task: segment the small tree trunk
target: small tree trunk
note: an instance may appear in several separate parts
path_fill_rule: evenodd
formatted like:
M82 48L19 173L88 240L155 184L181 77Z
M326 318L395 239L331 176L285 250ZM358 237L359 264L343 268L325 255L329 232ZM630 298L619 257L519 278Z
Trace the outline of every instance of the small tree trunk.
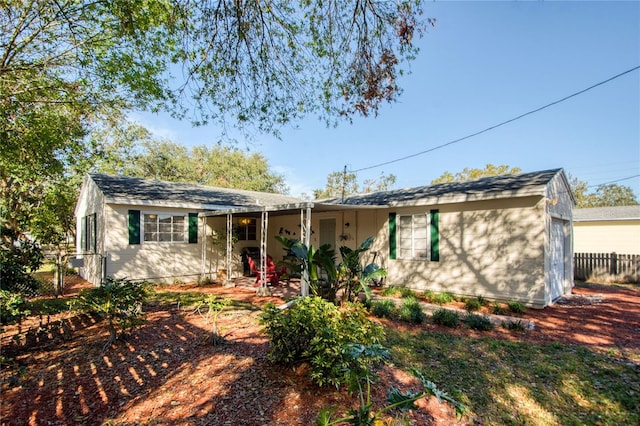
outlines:
M54 275L54 293L55 297L61 296L63 293L64 284L66 268L65 262L66 256L61 252L59 252L56 259L56 271Z

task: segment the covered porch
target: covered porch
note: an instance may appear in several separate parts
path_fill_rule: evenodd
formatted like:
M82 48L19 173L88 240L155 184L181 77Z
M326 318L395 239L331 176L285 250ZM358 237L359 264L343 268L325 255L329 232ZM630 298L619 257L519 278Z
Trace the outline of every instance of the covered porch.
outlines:
M281 261L286 250L272 237L277 234L302 241L306 246L310 246L311 224L311 213L313 202L295 204L247 207L204 212L198 214L203 237L200 278L211 279L215 278L226 286L249 285L253 286L254 282L250 276L252 271L262 277L256 290L259 295L267 296L273 294L277 287L270 287L267 279L269 263ZM304 272L299 280L289 280L286 292L291 293L292 289L297 289L298 295L307 296L309 292L308 278ZM255 262L255 271L247 270L248 256ZM273 230L277 226L279 230Z

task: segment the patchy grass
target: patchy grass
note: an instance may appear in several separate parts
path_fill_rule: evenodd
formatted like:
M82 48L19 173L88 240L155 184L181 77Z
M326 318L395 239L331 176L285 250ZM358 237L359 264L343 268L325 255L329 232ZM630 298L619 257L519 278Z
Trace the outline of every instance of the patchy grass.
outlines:
M561 343L542 344L504 341L491 338L474 338L443 333L388 330L388 341L394 365L401 368L416 368L428 375L429 379L437 383L454 398L468 406L472 417L480 420L482 424L640 424L640 372L637 367L607 356L594 353L587 348Z
M173 305L182 309L195 309L200 303L206 299L207 294L201 292L183 291L160 291L156 290L152 292L147 301L148 304L157 306L161 305L165 306L169 306ZM253 305L253 303L234 300L224 309L227 310L261 310L260 306Z

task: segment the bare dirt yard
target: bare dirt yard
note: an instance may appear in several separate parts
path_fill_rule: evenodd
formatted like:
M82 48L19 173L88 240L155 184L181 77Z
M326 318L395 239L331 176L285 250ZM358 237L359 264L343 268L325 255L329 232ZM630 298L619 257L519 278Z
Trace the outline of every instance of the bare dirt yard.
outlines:
M176 305L152 306L146 309L148 322L134 331L126 341L120 341L103 351L107 333L103 323L92 318L70 313L62 314L48 321L67 320L54 334L21 351L11 341L19 326L6 327L2 335L3 355L0 416L2 425L310 425L324 406L349 407L353 399L346 391L317 387L308 381L305 368L292 369L274 365L267 359L268 343L257 320L260 306L267 302L282 303L287 289L270 298L256 297L254 287L190 286L163 287L163 290L194 291L232 297L253 304L254 308L229 311L221 317L219 323L226 335L226 343L219 346L206 345L203 338L209 328L203 316ZM593 284L576 287L573 298L542 310L527 310L522 317L535 321L535 329L524 333L515 333L499 328L486 332L475 332L468 329L446 329L452 333L480 333L498 338L536 342L557 341L582 345L620 357L638 365L640 357L640 290L636 287L602 286ZM457 424L452 407L438 404L432 397L411 415L412 424ZM382 385L374 396L378 401L385 398L384 392L390 384L405 388L412 383L407 373L385 365L379 374ZM386 326L440 329L432 323L411 326L385 321ZM82 282L75 282L71 292L83 286ZM22 323L21 330L30 327L30 323Z

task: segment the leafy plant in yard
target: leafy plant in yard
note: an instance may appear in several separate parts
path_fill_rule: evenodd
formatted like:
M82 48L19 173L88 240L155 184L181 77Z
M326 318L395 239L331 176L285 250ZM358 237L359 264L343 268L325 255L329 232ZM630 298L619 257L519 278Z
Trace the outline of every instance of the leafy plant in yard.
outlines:
M209 344L214 345L219 345L225 342L224 336L219 333L217 322L218 318L221 313L231 302L231 298L219 298L214 295L208 295L205 299L198 304L195 311L197 312L206 319L207 323L211 325L211 329L210 334L207 334L204 341Z
M491 308L491 310L492 314L497 315L504 315L508 312L507 311L500 303L496 302L494 302Z
M82 290L75 301L76 309L88 313L96 314L107 320L109 332L109 338L105 345L105 349L120 336L144 322L144 313L141 308L149 293L149 283L131 281L127 279L117 279L109 276L100 287Z
M20 293L29 297L37 295L39 290L40 284L33 274L42 265L43 257L43 253L39 245L17 231L0 226L0 289L8 291L12 293Z
M432 321L436 324L445 326L450 327L457 327L460 321L460 317L458 313L449 309L441 308L437 308L433 313L432 317Z
M25 302L20 294L19 294L0 289L0 324L7 324L20 319L23 315L28 315L31 311L24 309Z
M415 401L432 395L437 397L440 404L444 400L452 404L458 416L464 415L466 409L463 405L439 390L433 382L429 381L416 369L410 370L413 375L420 380L424 390L417 392L411 391L403 392L393 386L387 393L387 405L376 409L371 399L371 387L375 382L375 374L372 368L380 362L388 359L388 350L380 345L371 345L347 344L345 350L351 359L351 364L348 375L349 391L357 396L359 406L348 411L344 417L333 418L336 411L334 408L326 407L321 410L316 421L316 426L328 426L346 423L358 426L370 426L382 424L384 416L394 410L407 411L415 408Z
M299 262L297 266L301 273L307 273L309 280L310 290L315 295L332 302L336 301L338 271L335 262L335 252L329 244L323 244L317 250L312 246L308 247L299 240L285 238L279 234L274 237L291 252Z
M431 300L433 303L440 304L440 305L450 303L455 301L456 299L454 295L452 293L448 292L444 292L444 293L435 294Z
M423 296L427 302L432 302L433 298L436 294L433 290L426 290L423 292Z
M415 297L415 294L413 290L409 288L400 286L390 286L383 289L380 294L383 296L399 296L403 298L410 297Z
M465 302L465 308L467 312L474 312L480 310L482 306L482 303L477 299L467 299Z
M503 322L503 327L513 331L525 332L527 328L523 323L523 322L519 320L515 321L511 321Z
M338 273L338 289L343 290L343 301L355 301L360 292L364 292L367 300L371 298L371 291L368 284L372 281L386 276L386 270L374 263L364 265L361 259L362 254L368 251L374 243L374 237L368 237L354 250L346 246L341 246L339 250L342 258L342 261L337 269Z
M259 319L265 327L265 332L269 337L271 346L268 356L272 361L288 365L296 365L307 362L311 368L310 378L320 386L329 384L337 387L346 382L348 369L353 367L353 363L345 348L346 343L356 343L366 345L379 344L385 336L381 326L368 319L362 306L348 303L340 309L333 304L319 297L312 296L298 299L296 303L288 309L282 310L272 305L266 305Z
M470 328L477 330L483 331L487 331L492 330L494 326L489 317L485 315L479 315L470 313L465 316L464 321Z
M375 316L381 318L392 318L394 314L396 308L395 303L391 300L386 299L377 300L373 301L371 305L370 312Z
M426 316L418 300L413 298L407 298L403 300L402 305L399 310L399 316L400 320L416 324L424 322L426 318Z
M509 310L514 313L518 314L523 313L525 312L525 308L523 304L519 302L513 301L507 303Z
M374 241L373 237L366 238L356 250L344 246L340 247L342 262L336 267L335 262L335 252L329 244L325 244L316 249L312 246L308 247L298 240L290 239L277 235L276 239L288 249L300 262L299 269L308 274L311 291L316 295L332 302L336 300L337 293L342 290L343 302L352 302L356 300L360 292L364 292L367 302L370 298L371 291L368 285L371 281L386 276L386 270L373 263L365 265L361 262L361 255L370 249Z

